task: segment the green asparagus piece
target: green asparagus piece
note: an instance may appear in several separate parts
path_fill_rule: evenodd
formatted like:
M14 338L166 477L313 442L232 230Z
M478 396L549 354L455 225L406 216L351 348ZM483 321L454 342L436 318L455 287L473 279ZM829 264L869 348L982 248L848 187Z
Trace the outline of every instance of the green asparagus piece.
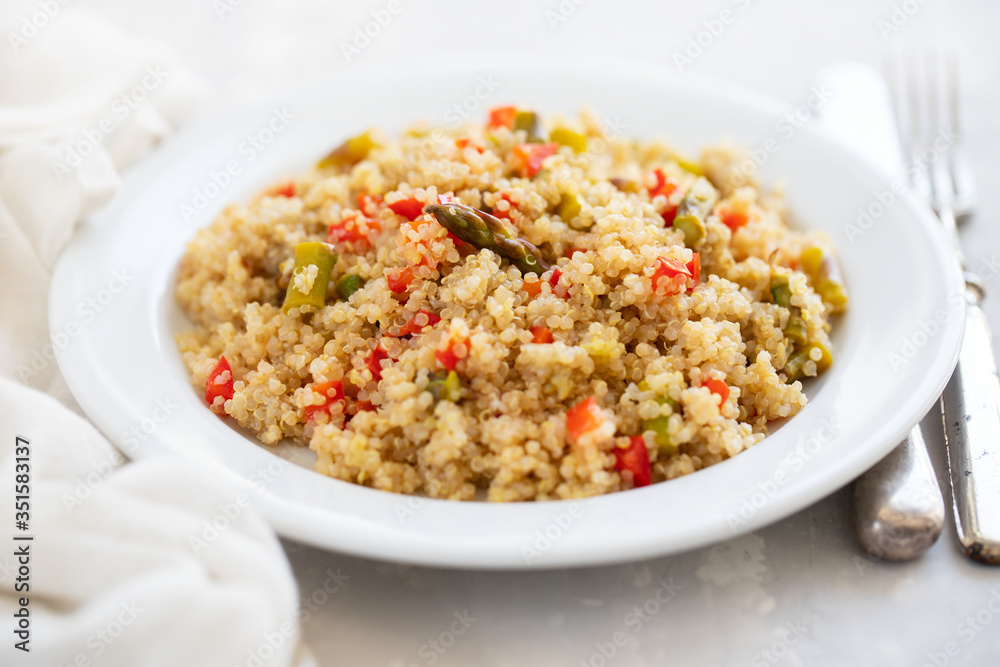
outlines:
M283 305L282 312L287 315L292 309L298 308L301 312L304 307L318 309L324 307L331 273L337 259L337 255L328 244L319 242L299 243L295 248L294 267L287 289ZM312 267L316 267L315 273L312 272Z
M456 371L450 370L445 377L443 374L435 374L430 380L427 386L427 390L433 395L436 400L445 400L453 402L457 402L461 399L464 392L461 380Z
M717 198L717 194L710 184L703 178L699 178L692 186L680 203L673 223L673 227L682 231L685 237L685 245L691 248L695 248L703 242L707 236L705 221L712 209Z
M428 205L425 210L433 215L440 224L460 239L482 249L489 249L506 258L524 274L533 272L540 275L550 268L548 264L542 260L540 251L531 243L517 236L516 229L509 221L499 219L483 211L457 203Z
M792 292L787 277L782 276L773 278L770 289L774 303L779 306L787 308L791 308L791 300Z
M378 145L372 138L368 131L347 140L332 151L317 164L319 168L352 166L366 158L370 151Z
M678 450L677 444L672 442L669 435L669 415L661 415L651 419L642 420L642 431L654 431L654 440L660 453L666 456L676 454ZM676 403L668 398L660 397L656 400L661 404L669 404L672 410L676 407Z
M579 153L584 152L587 147L587 140L585 135L565 128L556 128L551 131L550 136L550 140L561 145L570 147L574 152Z
M335 287L337 293L342 299L347 300L352 295L363 287L365 281L356 275L349 274L343 276L336 282Z
M515 116L514 125L514 130L525 130L528 143L539 143L544 141L544 133L542 129L539 115L532 111L518 111Z
M811 360L816 364L816 374L818 375L828 370L832 363L832 355L828 349L820 343L808 345L792 354L788 359L784 368L789 383L805 377L804 365Z
M838 266L834 258L820 248L813 246L804 250L800 257L800 262L803 269L810 277L815 290L822 300L832 306L832 313L842 312L847 305L848 299L841 274Z

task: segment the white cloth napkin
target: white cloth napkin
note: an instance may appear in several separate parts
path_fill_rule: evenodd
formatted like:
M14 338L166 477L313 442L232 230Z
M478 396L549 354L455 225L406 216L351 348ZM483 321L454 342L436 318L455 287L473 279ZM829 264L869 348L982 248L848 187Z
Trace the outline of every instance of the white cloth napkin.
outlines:
M57 2L3 0L0 19L0 115L0 490L0 665L202 666L277 666L313 664L299 645L296 585L279 541L251 505L230 516L235 494L188 463L153 459L121 466L125 459L89 423L66 407L75 407L47 344L47 296L53 264L79 219L106 203L119 188L118 171L148 151L171 132L205 95L204 87L167 48L127 37L97 17ZM30 654L13 648L22 638L12 634L23 598L29 598ZM13 488L26 463L30 474L30 511L16 516ZM15 549L29 548L30 580L25 580ZM14 542L11 535L33 535L35 540ZM27 519L27 530L17 530L14 521ZM206 521L226 528L206 532ZM19 460L29 450L30 462Z

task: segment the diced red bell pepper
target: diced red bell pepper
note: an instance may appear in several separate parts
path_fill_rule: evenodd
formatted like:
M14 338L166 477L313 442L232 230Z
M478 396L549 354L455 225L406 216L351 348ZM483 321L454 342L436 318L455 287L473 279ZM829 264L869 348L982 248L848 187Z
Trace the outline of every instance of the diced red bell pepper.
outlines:
M675 293L687 279L692 277L692 273L686 265L673 258L658 257L656 260L656 267L652 279L654 290L658 289L661 281L665 279L674 284L678 289L667 293Z
M564 252L564 257L568 258L572 258L575 253L580 252L584 252L586 251L579 248L571 247Z
M367 240L371 233L381 231L381 225L377 219L368 218L359 212L349 213L338 223L334 223L330 225L327 239L328 243L360 241Z
M542 326L532 327L531 326L530 331L532 334L532 338L531 342L537 344L548 344L553 342L554 338L550 329Z
M546 158L556 153L558 149L558 144L554 143L528 143L515 145L512 151L519 164L521 172L528 177L533 177L540 171Z
M454 195L448 194L438 194L437 199L439 204L444 205L455 203L456 199Z
M566 426L571 442L576 442L583 436L601 426L605 420L605 416L594 397L589 397L568 410L566 414Z
M388 207L395 213L405 218L410 221L413 221L422 214L425 204L414 198L408 198L388 204Z
M540 280L529 281L525 280L522 289L532 298L537 297L541 292L543 282Z
M382 197L377 195L372 195L362 192L357 196L358 210L367 216L373 216L377 215L377 210L383 201Z
M661 194L668 198L678 189L678 183L666 175L661 168L656 168L653 172L656 179L656 183L654 187L648 191L651 199Z
M619 447L614 448L615 462L615 470L620 472L631 471L634 488L644 487L650 484L652 475L651 464L643 436L631 436L629 447L624 449Z
M474 147L481 155L484 151L484 148L472 142L471 138L466 137L464 138L460 138L455 140L456 147L462 150L470 146Z
M730 391L728 385L722 381L714 378L710 378L703 381L702 386L706 387L714 394L718 395L721 399L720 404L724 404L728 398Z
M560 284L560 280L562 273L560 269L554 268L548 281L552 289L553 294L561 298L567 298L569 294L568 288Z
M223 354L219 359L216 365L210 373L206 385L205 399L212 409L220 414L224 412L223 405L215 406L215 400L218 397L222 397L223 401L232 399L234 394L234 380L230 366Z
M319 404L312 404L304 407L304 414L307 421L312 421L318 412L329 412L330 407L337 401L345 400L342 380L341 380L313 384L310 388L314 393L318 394L324 398L324 402Z
M433 325L441 321L441 318L437 315L428 311L421 309L404 326L399 329L398 336L414 335L423 333L425 328ZM423 324L418 323L418 320L422 320Z
M668 227L672 227L677 213L678 208L677 204L672 206L668 206L661 214L662 219L663 218L665 226Z
M277 185L264 192L267 195L273 197L281 197L290 198L295 196L295 187L294 182L290 181L286 183Z
M412 267L407 267L400 269L390 269L386 274L388 288L394 293L399 294L407 292L415 277Z
M380 381L382 377L382 360L390 358L387 352L386 352L378 345L370 351L365 360L366 367L370 370L375 381Z
M494 217L511 220L511 212L518 207L511 200L509 194L504 193L500 195L502 199L508 202L509 206L508 208L504 210L494 207L493 213Z
M701 271L700 254L697 252L693 252L693 259L685 265L692 277L692 284L688 291L693 291L694 287L701 283Z
M720 212L720 216L723 223L733 231L735 231L746 224L748 221L748 217L742 213L732 211L728 209L722 209Z
M491 129L505 127L512 129L517 112L517 108L513 106L504 106L494 108L489 110L489 116L486 128Z
M435 351L435 356L438 362L447 370L453 370L459 361L466 356L469 348L469 343L466 341L457 341L453 338L449 338L444 347ZM463 352L459 353L460 348Z

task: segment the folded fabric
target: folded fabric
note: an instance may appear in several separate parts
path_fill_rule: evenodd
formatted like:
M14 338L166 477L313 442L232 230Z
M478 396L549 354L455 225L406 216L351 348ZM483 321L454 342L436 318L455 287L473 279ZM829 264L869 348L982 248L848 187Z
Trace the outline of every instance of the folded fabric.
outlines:
M0 32L10 43L0 50L0 310L0 486L9 501L16 485L23 509L0 502L0 525L26 538L0 550L0 615L22 632L0 645L0 665L205 666L280 666L313 664L299 644L295 582L280 543L253 506L254 495L241 496L193 464L170 460L146 460L130 464L85 420L66 407L77 408L59 373L47 325L47 298L52 267L78 220L105 204L119 188L119 170L155 146L192 112L206 90L167 48L126 37L94 15L59 4L6 0L0 8ZM58 8L44 20L34 18L42 4Z

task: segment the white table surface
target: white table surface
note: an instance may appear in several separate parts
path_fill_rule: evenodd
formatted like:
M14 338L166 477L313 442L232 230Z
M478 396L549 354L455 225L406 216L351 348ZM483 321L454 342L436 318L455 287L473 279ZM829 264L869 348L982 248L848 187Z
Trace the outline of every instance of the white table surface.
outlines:
M844 490L790 518L749 536L687 554L611 567L530 573L484 573L409 567L347 557L285 542L310 617L304 624L306 638L321 665L807 665L1000 665L1000 569L976 565L959 554L950 520L942 539L919 561L899 565L871 559L853 543L848 518L848 492ZM986 0L842 0L836 3L796 0L718 0L709 3L554 0L481 3L457 0L397 0L401 9L353 62L403 61L414 54L443 54L510 49L540 53L580 53L637 58L675 69L673 54L727 7L736 18L687 70L735 82L794 104L801 104L817 71L829 64L850 58L880 65L887 50L938 44L953 46L961 56L969 154L980 183L980 214L963 229L963 243L973 266L993 256L1000 244L1000 223L991 213L1000 193L989 186L1000 174L994 151L1000 136L1000 39L1000 4ZM389 1L344 2L309 0L74 0L74 6L92 8L133 33L167 41L218 90L219 99L251 102L282 86L348 68L340 45ZM939 417L935 412L923 422L938 472L945 473ZM883 37L879 20L891 21L894 4L913 13L899 29ZM1000 297L985 304L995 332L1000 332ZM570 16L553 29L545 13L562 7ZM457 614L467 614L469 628L457 636L450 634ZM329 576L339 570L347 579L335 594ZM218 5L233 6L220 18ZM986 287L1000 294L999 280Z

